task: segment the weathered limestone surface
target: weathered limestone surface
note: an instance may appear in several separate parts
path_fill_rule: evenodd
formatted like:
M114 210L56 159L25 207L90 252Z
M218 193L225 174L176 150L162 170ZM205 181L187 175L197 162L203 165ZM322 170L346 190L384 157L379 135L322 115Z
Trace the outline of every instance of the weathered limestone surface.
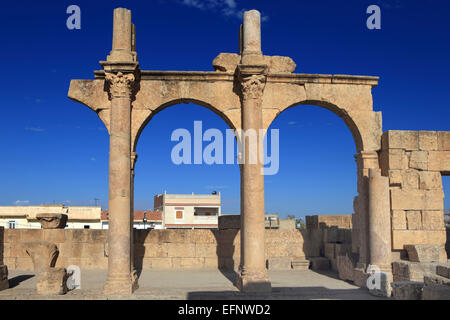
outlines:
M67 272L65 268L46 268L41 271L37 276L37 290L38 294L47 295L62 295L68 292L67 284L67 280L70 275Z
M0 265L0 290L8 289L9 288L8 273L8 269L6 265Z
M405 245L404 247L408 254L409 261L414 262L439 262L441 250L441 246L435 245Z
M38 273L50 267L54 267L59 253L57 246L53 243L45 241L38 241L36 242L31 242L23 243L26 249L26 253L31 257L33 264L35 273Z
M411 281L418 282L424 282L424 276L429 275L435 273L437 263L421 263L405 261L396 261L392 263L393 269L392 268L393 278L393 282Z
M382 149L380 155L380 163L383 175L389 176L391 204L392 238L392 249L397 251L403 249L404 245L434 245L439 247L440 261L445 263L448 259L444 249L446 241L443 214L443 201L444 197L441 174L447 174L449 169L450 149L450 136L447 132L425 131L386 131L382 137Z
M393 297L397 300L421 300L422 296L422 290L425 284L421 282L407 281L401 281L399 282L394 282L391 284L392 288L392 293Z
M50 213L42 213L36 215L37 220L39 221L43 229L64 229L67 223L68 217L66 214Z
M444 285L429 285L431 286L426 286L423 288L422 299L425 300L450 300L450 286Z

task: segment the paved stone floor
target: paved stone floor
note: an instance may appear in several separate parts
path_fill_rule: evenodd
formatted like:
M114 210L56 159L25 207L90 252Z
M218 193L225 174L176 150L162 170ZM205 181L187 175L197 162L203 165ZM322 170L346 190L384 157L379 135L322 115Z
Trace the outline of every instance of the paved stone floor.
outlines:
M114 299L190 299L199 300L232 299L332 299L354 300L381 299L369 294L367 290L338 279L334 273L318 273L311 270L303 271L292 270L284 271L273 271L269 272L273 288L272 294L267 295L241 294L233 285L234 274L222 272L218 270L144 270L141 274L139 280L140 288L130 297L114 297ZM0 291L0 300L11 299L107 299L102 293L102 287L106 279L106 271L98 270L83 270L81 276L82 281L80 290L74 290L62 296L41 296L36 294L36 278L32 272L14 270L9 272L10 289Z

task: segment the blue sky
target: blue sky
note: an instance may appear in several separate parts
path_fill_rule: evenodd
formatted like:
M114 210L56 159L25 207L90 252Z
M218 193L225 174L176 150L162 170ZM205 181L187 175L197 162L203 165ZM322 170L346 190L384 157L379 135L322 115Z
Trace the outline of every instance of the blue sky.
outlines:
M94 112L68 99L67 95L70 79L90 79L111 49L113 8L123 6L131 9L137 30L137 50L141 69L160 70L212 70L212 61L219 52L237 52L242 10L255 8L261 11L264 18L262 29L262 47L264 54L290 56L297 64L296 72L381 76L380 85L373 90L375 110L383 112L383 130L437 130L450 131L450 81L449 2L442 0L414 1L398 0L296 1L192 0L118 1L17 1L3 4L0 25L2 72L0 79L1 96L0 139L2 154L0 158L0 205L58 203L77 205L93 204L96 197L106 209L108 193L108 134ZM328 111L314 106L298 106L282 113L271 126L280 129L280 170L277 175L266 177L266 211L284 216L291 214L299 216L314 214L352 213L353 198L356 194L356 167L354 161L355 146L350 132L340 118ZM171 163L170 152L175 143L170 141L171 132L177 128L193 129L193 121L202 119L204 128L227 129L226 124L212 112L197 105L176 105L156 114L139 139L135 186L135 209L152 209L154 194L166 191L170 193L208 193L215 189L223 194L223 213L239 213L239 170L237 165L203 165L177 166ZM366 25L366 8L372 4L380 5L382 15L381 30L367 30ZM66 7L76 3L81 9L81 30L67 30L66 25ZM450 194L450 181L444 178L445 191ZM446 209L450 208L450 201L445 200Z

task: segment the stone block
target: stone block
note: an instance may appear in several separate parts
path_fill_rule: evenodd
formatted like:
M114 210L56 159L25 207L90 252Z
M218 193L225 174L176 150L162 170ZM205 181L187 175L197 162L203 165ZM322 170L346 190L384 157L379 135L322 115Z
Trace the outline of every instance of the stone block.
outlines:
M407 227L408 230L421 230L422 228L422 222L421 211L406 211Z
M419 149L425 151L438 150L438 136L436 131L419 131Z
M291 258L289 257L276 257L274 258L268 258L266 261L266 268L269 270L290 270L291 268Z
M443 151L450 151L450 132L437 132L438 140L438 150Z
M402 174L403 170L389 170L389 182L390 186L402 186L403 180L403 176Z
M160 258L167 257L168 250L167 247L170 244L165 243L157 244L151 244L147 243L145 244L144 255L145 257L150 258L156 257Z
M411 169L424 170L428 170L428 152L426 151L411 151L411 154L409 160L409 166Z
M156 269L170 269L173 267L172 262L172 258L152 258L148 260L152 261L151 262L151 268Z
M438 262L440 257L441 247L440 245L425 245L404 245L404 249L408 252L409 261L414 262Z
M403 210L392 210L392 226L393 230L406 230L407 228L406 216L406 212Z
M67 284L67 280L70 275L67 272L65 268L48 268L43 270L38 274L37 279L37 290L38 294L47 295L62 295L68 292Z
M325 243L324 247L325 251L325 257L331 260L336 258L335 249L335 244L333 243Z
M401 149L389 149L387 153L388 168L391 170L405 170L409 167L407 154L406 154L405 150Z
M43 240L46 241L54 243L59 243L57 244L64 243L65 241L65 229L49 228L47 229L42 230L43 234Z
M431 285L423 288L422 297L423 300L450 300L450 286L444 285Z
M413 190L391 189L390 192L391 198L391 202L392 210L443 210L443 203L444 195L442 190Z
M326 258L322 257L308 257L307 260L309 260L311 263L311 269L314 270L329 270L330 268L330 260Z
M419 150L419 136L418 131L411 131L389 130L391 131L384 132L382 136L382 143L383 149L394 149L392 148L411 150Z
M436 268L436 274L442 277L444 277L450 279L450 265L438 265Z
M17 231L20 231L20 242L35 242L42 241L43 239L43 230L39 229L17 229Z
M425 210L423 211L422 212L422 222L423 230L445 230L444 219L444 215L443 211L433 211Z
M397 300L421 300L422 296L422 290L425 284L421 282L407 281L400 281L398 282L394 282L391 284L393 297Z
M445 285L450 286L450 279L437 275L431 274L427 274L429 275L424 275L424 282L425 286L436 285Z
M8 273L8 269L6 265L0 265L0 291L3 290L7 289L9 288Z
M167 245L168 253L167 252L168 257L195 257L195 244L189 243L181 244L183 243L170 243Z
M354 279L354 272L355 266L351 258L347 255L341 255L337 257L337 268L338 274L340 279L344 280L353 281Z
M443 246L446 242L446 233L444 230L440 231L436 231L414 230L393 230L392 235L394 236L392 237L393 243L392 241L393 250L402 250L405 244L428 244L439 245Z
M37 215L36 213L36 218L41 225L43 230L44 229L64 229L67 223L68 217L66 214L54 213L38 213Z
M437 264L433 263L421 263L405 261L396 261L392 263L392 267L393 281L396 282L406 281L423 282L424 280L424 276L433 272Z
M338 227L334 226L330 226L332 227L326 227L324 230L324 242L327 243L334 243L338 242Z
M212 268L217 269L219 266L219 259L218 257L212 258L208 258L207 256L204 260L204 268Z
M295 270L308 270L310 265L310 261L305 259L305 257L301 257L297 258L294 257L291 263L292 269Z
M369 276L365 271L364 269L359 268L355 268L353 272L353 281L355 284L356 285L362 288L366 288L367 286L367 281Z
M409 170L404 170L402 173L402 189L407 190L415 190L419 189L419 171L411 169L407 169Z
M216 258L216 260L218 255L217 250L217 246L213 244L206 244L196 243L195 246L195 257L212 258Z
M421 171L419 172L420 180L420 189L427 190L442 189L442 177L440 172L430 171Z
M184 257L175 257L177 258L172 258L172 267L178 269L199 269L204 268L204 258Z
M30 259L30 257L25 258L21 257L17 257L16 259L15 257L15 269L18 270L34 270L34 265L32 259Z
M192 241L193 243L208 244L212 244L216 245L217 241L214 233L213 230L205 230L195 229L197 230L192 230L192 236L191 234Z
M428 170L431 171L450 172L450 151L429 151L428 162Z
M57 257L59 252L57 246L55 244L43 241L38 241L36 242L32 242L24 243L25 248L26 246L26 251L31 258L34 266L34 272L38 273L47 268L55 266Z
M4 232L4 243L19 243L20 241L20 231L23 229L5 229Z

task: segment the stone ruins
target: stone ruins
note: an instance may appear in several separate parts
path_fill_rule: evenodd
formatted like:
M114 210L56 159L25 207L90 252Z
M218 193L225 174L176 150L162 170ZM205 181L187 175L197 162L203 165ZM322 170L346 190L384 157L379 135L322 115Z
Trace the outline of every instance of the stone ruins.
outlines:
M365 288L373 266L381 276L382 287L370 290L375 294L412 299L449 296L449 279L447 254L445 250L446 230L444 225L442 175L450 174L450 132L418 131L382 131L381 111L374 111L371 91L378 83L378 77L341 75L294 74L296 65L290 57L264 56L261 48L260 13L255 10L245 12L240 32L239 54L221 53L213 61L214 71L153 71L140 69L136 51L135 27L132 23L130 10L119 8L114 10L112 50L105 61L100 61L103 70L95 71L93 80L71 80L68 97L95 111L108 130L110 139L109 166L109 230L4 230L5 262L9 268L32 268L31 262L19 248L30 239L36 243L25 250L32 255L35 269L41 264L33 254L33 246L40 246L47 252L45 266L57 244L61 253L57 268L76 263L82 268L108 268L108 278L103 290L106 295L131 294L138 286L137 268L203 268L214 267L234 269L238 274L236 285L242 292L271 292L271 282L266 269L332 269L338 271L340 277ZM172 105L192 102L216 112L232 129L267 129L275 118L286 109L299 105L314 105L328 109L341 117L352 133L356 147L357 185L353 216L308 216L306 230L264 230L264 176L260 174L262 164L241 163L241 218L238 225L219 223L219 230L133 230L130 217L133 210L134 167L137 159L136 148L142 130L158 112ZM2 266L0 270L0 289L7 269ZM46 275L59 280L66 275ZM41 218L48 223L53 219Z

